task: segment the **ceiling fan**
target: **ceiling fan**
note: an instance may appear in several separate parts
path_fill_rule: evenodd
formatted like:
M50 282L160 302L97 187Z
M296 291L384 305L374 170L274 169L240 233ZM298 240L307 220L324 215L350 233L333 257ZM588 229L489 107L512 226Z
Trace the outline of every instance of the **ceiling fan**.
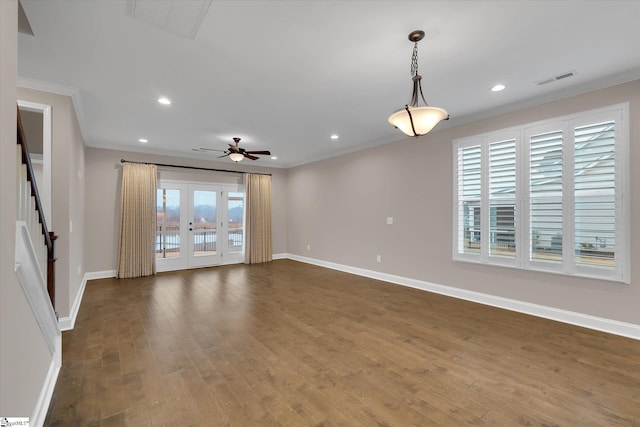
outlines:
M228 150L222 150L206 148L194 148L193 151L207 152L208 151L217 151L225 153L217 158L228 157L236 163L240 161L245 157L254 160L260 159L255 155L271 155L270 151L265 150L257 151L249 151L237 146L242 138L236 137L233 138L235 145L230 143Z

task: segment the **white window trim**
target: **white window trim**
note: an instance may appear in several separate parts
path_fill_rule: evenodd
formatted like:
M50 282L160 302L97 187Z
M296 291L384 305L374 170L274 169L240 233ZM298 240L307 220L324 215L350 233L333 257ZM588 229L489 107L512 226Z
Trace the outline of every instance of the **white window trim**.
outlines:
M459 139L453 141L452 255L453 261L476 263L605 280L630 284L631 217L630 212L630 174L629 151L630 142L629 123L629 102L573 114ZM616 263L614 270L582 265L575 265L574 260L573 239L563 239L563 261L557 265L529 259L530 250L529 239L529 213L528 138L534 128L536 133L543 127L561 129L564 135L573 141L573 131L576 127L593 122L593 118L605 114L610 120L615 114L616 198L616 210L615 221L616 245L615 249ZM515 204L516 226L516 258L507 258L490 255L487 235L489 228L489 175L488 148L490 143L516 137L516 200ZM480 254L466 253L459 252L458 149L476 145L481 145L481 231ZM572 205L563 202L563 234L573 236L573 211L568 212L564 209L573 209ZM573 169L573 144L564 144L563 149L563 168ZM573 173L563 172L563 200L573 192ZM567 165L566 159L570 159L571 164Z

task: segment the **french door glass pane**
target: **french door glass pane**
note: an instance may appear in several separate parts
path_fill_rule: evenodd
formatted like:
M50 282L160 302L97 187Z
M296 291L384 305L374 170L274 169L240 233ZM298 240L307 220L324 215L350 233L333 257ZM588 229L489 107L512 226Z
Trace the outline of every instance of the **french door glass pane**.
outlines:
M156 240L155 245L156 258L168 258L180 256L180 190L159 188L157 192L156 202L157 206Z
M216 207L216 202L217 192L213 191L193 190L193 222L192 226L193 230L194 255L211 255L216 253L216 226L217 222Z
M237 253L243 251L243 239L244 233L243 228L244 206L244 193L234 192L228 192L228 237L229 241L228 248L228 253Z

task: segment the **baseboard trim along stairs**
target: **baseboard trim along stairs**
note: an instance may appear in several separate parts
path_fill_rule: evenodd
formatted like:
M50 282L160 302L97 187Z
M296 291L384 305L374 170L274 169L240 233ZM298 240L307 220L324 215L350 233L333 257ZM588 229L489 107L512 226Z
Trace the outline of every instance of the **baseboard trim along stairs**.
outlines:
M93 280L98 279L116 277L116 270L106 270L108 271L91 272L85 273L81 284L75 298L68 317L63 317L59 318L59 326L61 331L73 330L74 326L86 285L88 280Z

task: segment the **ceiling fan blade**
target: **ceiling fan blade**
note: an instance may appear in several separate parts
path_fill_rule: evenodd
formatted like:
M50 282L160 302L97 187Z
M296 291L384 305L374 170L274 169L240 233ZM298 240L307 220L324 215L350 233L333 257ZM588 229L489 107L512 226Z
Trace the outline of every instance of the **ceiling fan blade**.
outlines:
M199 148L195 148L191 149L194 151L201 152L211 151L224 152L224 150L214 149L206 148L203 147Z
M223 158L229 156L230 153L227 153L221 156L216 157L218 158Z
M224 150L225 155L219 157L226 157L232 154L240 154L247 158L253 160L257 160L260 158L254 155L271 155L271 152L267 150L255 151L249 151L239 146L240 138L234 137L233 139L235 144L228 143L229 148L225 152Z

